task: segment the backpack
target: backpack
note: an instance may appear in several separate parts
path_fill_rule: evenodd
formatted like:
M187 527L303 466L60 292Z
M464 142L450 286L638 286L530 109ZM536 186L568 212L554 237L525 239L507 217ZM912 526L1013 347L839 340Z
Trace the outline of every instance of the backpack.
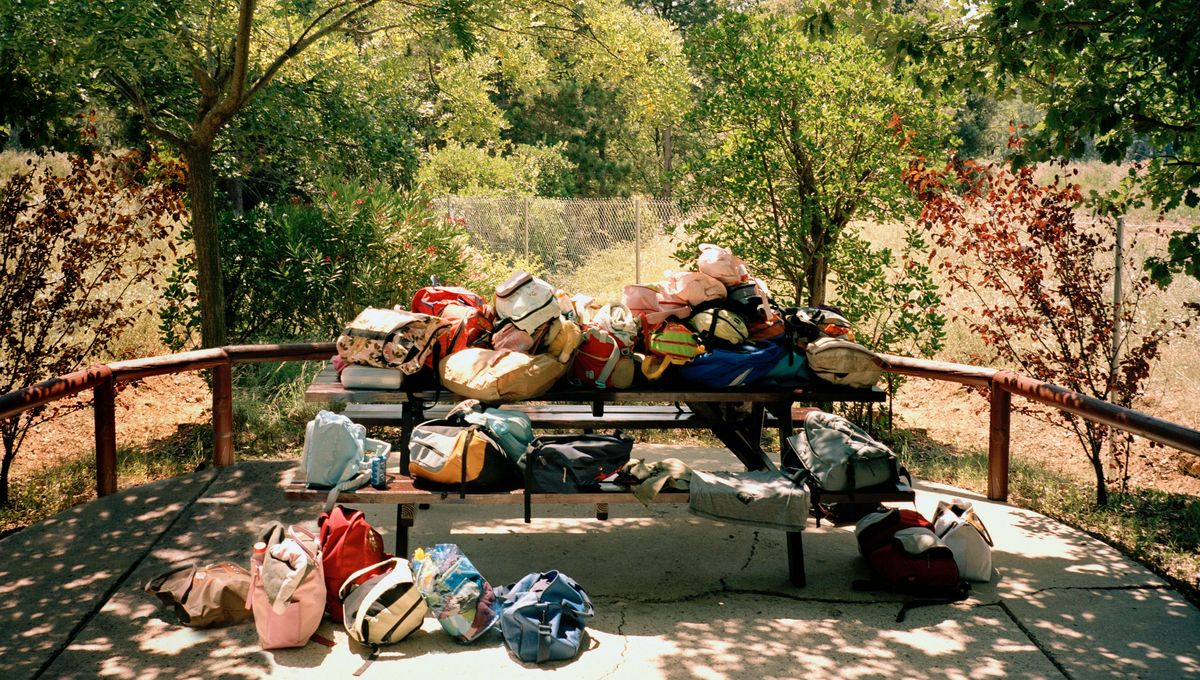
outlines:
M367 365L382 368L398 368L407 374L414 374L422 368L428 355L433 351L436 337L446 330L450 323L438 317L401 310L392 310L368 307L344 328L336 343L337 352L347 363Z
M365 437L365 427L352 422L347 416L322 410L306 426L302 463L309 488L330 489L323 511L332 508L339 492L356 489L368 483L370 479L368 457L378 454L386 458L390 450L390 443Z
M765 309L769 309L768 296L764 286L756 279L728 287L726 301L729 307L745 318L752 319L758 319L765 318L766 314Z
M339 598L339 592L347 581L363 580L377 571L365 568L371 565L378 565L390 557L385 551L382 537L367 521L362 510L350 510L339 504L331 512L322 512L317 521L325 585L325 611L333 621L342 622L343 611Z
M498 318L509 319L519 328L531 334L540 326L559 316L561 311L555 289L549 283L526 272L522 271L515 274L503 283L496 287L496 298L495 307Z
M455 318L443 313L448 307L453 306L469 308L477 311L486 317L490 317L492 311L490 306L485 298L473 292L461 287L447 286L428 286L418 290L414 295L410 309L415 312L446 318ZM451 314L458 314L462 312L451 312Z
M468 348L443 359L438 367L442 385L457 395L491 404L528 400L543 394L568 372L570 365L559 360L557 356L549 354L532 355L504 350L494 350L478 348Z
M934 514L932 528L941 540L953 553L961 575L965 580L985 582L990 581L992 570L992 553L993 543L990 534L974 510L971 503L959 500L949 502L942 500L938 504Z
M778 362L784 348L776 343L765 343L760 345L743 344L730 348L713 348L686 364L679 366L677 370L680 376L690 382L708 387L721 388L753 385L763 379Z
M338 599L342 601L343 624L350 637L365 645L373 647L402 641L421 626L428 608L415 583L408 561L398 557L392 557L382 562L368 566L350 575L338 591ZM358 579L369 574L375 574L364 581Z
M475 640L497 623L496 597L491 586L456 544L438 544L428 548L416 548L412 560L412 569L417 587L432 614L438 621L446 633L460 642L466 643Z
M454 407L453 412L459 412L467 423L477 425L487 432L513 462L517 462L534 439L532 424L529 416L522 411L505 409L485 408L476 400L465 400Z
M575 355L572 370L574 377L582 382L585 386L600 389L628 389L633 383L635 368L631 355L632 342L626 344L608 331L598 327L592 327L583 332L582 341Z
M478 308L450 302L441 308L441 317L450 324L435 340L434 349L426 356L424 367L434 369L443 357L473 346L485 346L493 331L493 322L489 316Z
M881 362L875 354L862 345L846 340L829 337L821 337L807 344L806 354L810 368L817 377L830 383L858 388L868 388L874 386L882 375Z
M468 489L482 490L511 489L520 485L520 478L512 461L486 431L466 421L461 413L452 413L445 419L428 421L415 426L410 437L409 473L412 477L444 485L458 485L463 496Z
M252 555L250 593L244 606L251 610L261 646L264 650L304 646L320 625L325 608L327 594L322 561L322 552L316 537L305 529L295 525L287 527L274 521L260 530L259 541L266 546L263 551L255 550Z
M716 279L726 286L732 287L744 282L750 277L745 263L728 248L706 243L699 246L700 253L697 259L697 266L700 271Z
M642 373L648 380L655 380L661 377L664 371L672 365L681 365L686 364L705 352L704 347L691 329L685 325L674 321L668 321L646 333L644 343L647 353L641 364Z
M586 635L585 620L594 615L594 608L585 590L569 576L553 570L544 573L538 572L530 573L512 585L496 589L498 600L501 631L508 647L522 662L543 663L547 661L573 659L578 653Z
M529 353L533 353L543 338L551 328L553 322L541 325L531 333L521 329L510 319L503 319L496 326L491 338L491 345L493 349Z
M714 343L723 343L729 345L739 345L749 341L749 332L743 319L733 310L723 307L712 306L697 312L688 319L688 324L695 330L701 341L707 345Z
M843 417L819 411L811 411L805 417L802 431L786 439L788 444L796 454L802 468L797 477L797 481L806 481L816 494L822 491L839 492L850 492L883 484L899 482L899 471L895 455L889 448Z

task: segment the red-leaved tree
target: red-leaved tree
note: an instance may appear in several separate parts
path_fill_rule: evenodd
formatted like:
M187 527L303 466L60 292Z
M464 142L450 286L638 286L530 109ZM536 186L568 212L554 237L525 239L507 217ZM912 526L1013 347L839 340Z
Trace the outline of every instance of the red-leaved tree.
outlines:
M1075 215L1082 198L1078 185L1057 180L1048 186L1035 182L1031 166L1017 169L953 159L942 167L929 167L922 161L913 162L904 179L924 204L918 223L929 232L937 248L930 253L954 292L965 293L966 301L957 312L991 352L981 360L1012 367L1032 377L1123 406L1132 407L1166 344L1191 324L1197 311L1189 307L1174 318L1147 318L1145 300L1158 292L1137 262L1132 262L1133 243L1123 251L1130 280L1123 282L1121 338L1114 351L1114 308L1115 234L1104 221L1084 226ZM1107 441L1114 434L1107 427L1057 411L1047 417L1075 433L1095 475L1097 504L1108 503L1107 470L1112 470L1125 488L1129 479L1128 437L1120 437L1110 457Z
M85 363L100 358L135 320L135 312L156 301L138 297L137 291L155 287L168 262L164 249L172 246L167 238L184 214L183 196L184 174L181 163L160 161L149 167L136 153L105 158L91 163L78 156L71 158L69 171L60 175L48 166L40 171L19 171L0 184L0 336L0 394L81 368ZM9 469L30 428L53 413L37 408L0 422L3 457L0 466L0 506L9 503Z

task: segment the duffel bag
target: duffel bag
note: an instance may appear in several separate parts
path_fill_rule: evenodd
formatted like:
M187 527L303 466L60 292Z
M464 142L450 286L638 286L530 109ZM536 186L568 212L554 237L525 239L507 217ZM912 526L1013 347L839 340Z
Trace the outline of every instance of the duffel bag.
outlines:
M806 358L803 352L792 347L786 346L779 360L761 382L760 384L787 387L800 387L809 385L812 379L812 374L808 367Z
M971 581L987 582L991 580L993 540L982 521L975 512L971 503L959 499L952 502L939 501L933 517L933 529L942 541L954 554L962 578Z
M805 417L801 431L787 439L788 444L796 454L803 469L800 474L804 481L816 487L815 491L850 492L891 482L898 482L899 470L895 456L889 448L843 417L819 411L811 411Z
M501 631L509 649L523 662L543 663L547 661L572 659L577 655L585 638L585 620L594 615L594 608L585 590L571 578L557 571L531 573L512 585L496 589Z
M525 490L524 497L525 522L530 523L532 514L531 493L577 493L598 491L601 480L617 473L629 460L633 445L633 439L618 432L613 435L584 434L578 435L544 435L534 440L521 461L524 471Z
M962 581L953 553L930 529L915 527L897 531L888 543L869 554L867 560L871 575L870 582L857 581L852 586L857 590L882 590L914 596L922 599L904 602L896 618L897 623L903 621L907 611L916 606L947 603L964 600L969 592L969 585Z
M401 310L368 307L345 327L336 342L337 353L348 363L366 365L381 368L397 368L407 374L414 374L422 368L427 356L433 351L436 338L451 324L438 317Z
M467 423L460 414L447 419L427 421L416 426L410 436L409 474L413 477L444 485L458 485L463 492L469 489L512 489L521 485L517 468L491 436L477 425Z
M442 359L439 369L442 385L460 397L477 399L484 403L493 404L533 399L549 390L569 369L569 364L559 361L556 356L549 354L532 355L504 350L494 350L478 348L469 348Z
M697 357L692 361L677 368L678 374L687 381L704 386L718 388L752 385L764 378L777 363L783 352L783 347L777 343L764 343L760 345L741 345L730 348L715 348Z
M874 387L882 375L881 362L875 354L862 345L846 340L828 337L823 337L808 343L806 353L810 368L817 377L834 384L860 388Z
M456 544L437 544L431 547L415 549L412 559L412 568L416 584L431 613L447 634L463 644L478 638L498 622L495 597L493 588Z
M933 529L933 524L916 510L896 508L890 508L867 514L855 524L855 536L861 555L866 556L890 542L895 533L905 529L916 528Z

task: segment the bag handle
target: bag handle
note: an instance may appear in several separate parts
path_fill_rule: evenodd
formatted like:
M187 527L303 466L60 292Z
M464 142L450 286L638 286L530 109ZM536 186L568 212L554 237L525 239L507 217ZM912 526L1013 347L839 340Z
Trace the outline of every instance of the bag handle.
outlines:
M362 576L376 570L385 565L391 564L397 565L402 558L396 557L392 557L385 560L365 567L354 572L348 576L338 590L338 599L343 600L346 596L347 587L353 585L353 582Z

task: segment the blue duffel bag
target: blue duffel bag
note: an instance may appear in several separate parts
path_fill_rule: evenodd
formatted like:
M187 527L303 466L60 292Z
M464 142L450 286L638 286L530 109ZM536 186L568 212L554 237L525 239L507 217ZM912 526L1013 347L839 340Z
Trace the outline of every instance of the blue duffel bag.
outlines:
M679 376L690 382L709 387L721 388L750 385L757 383L769 374L786 351L782 345L771 342L755 345L743 344L728 348L715 348L676 368Z
M508 647L523 662L542 663L548 661L570 659L576 656L585 638L585 619L594 615L594 609L589 597L581 586L565 574L553 570L542 573L530 573L511 586L496 588L501 631Z

